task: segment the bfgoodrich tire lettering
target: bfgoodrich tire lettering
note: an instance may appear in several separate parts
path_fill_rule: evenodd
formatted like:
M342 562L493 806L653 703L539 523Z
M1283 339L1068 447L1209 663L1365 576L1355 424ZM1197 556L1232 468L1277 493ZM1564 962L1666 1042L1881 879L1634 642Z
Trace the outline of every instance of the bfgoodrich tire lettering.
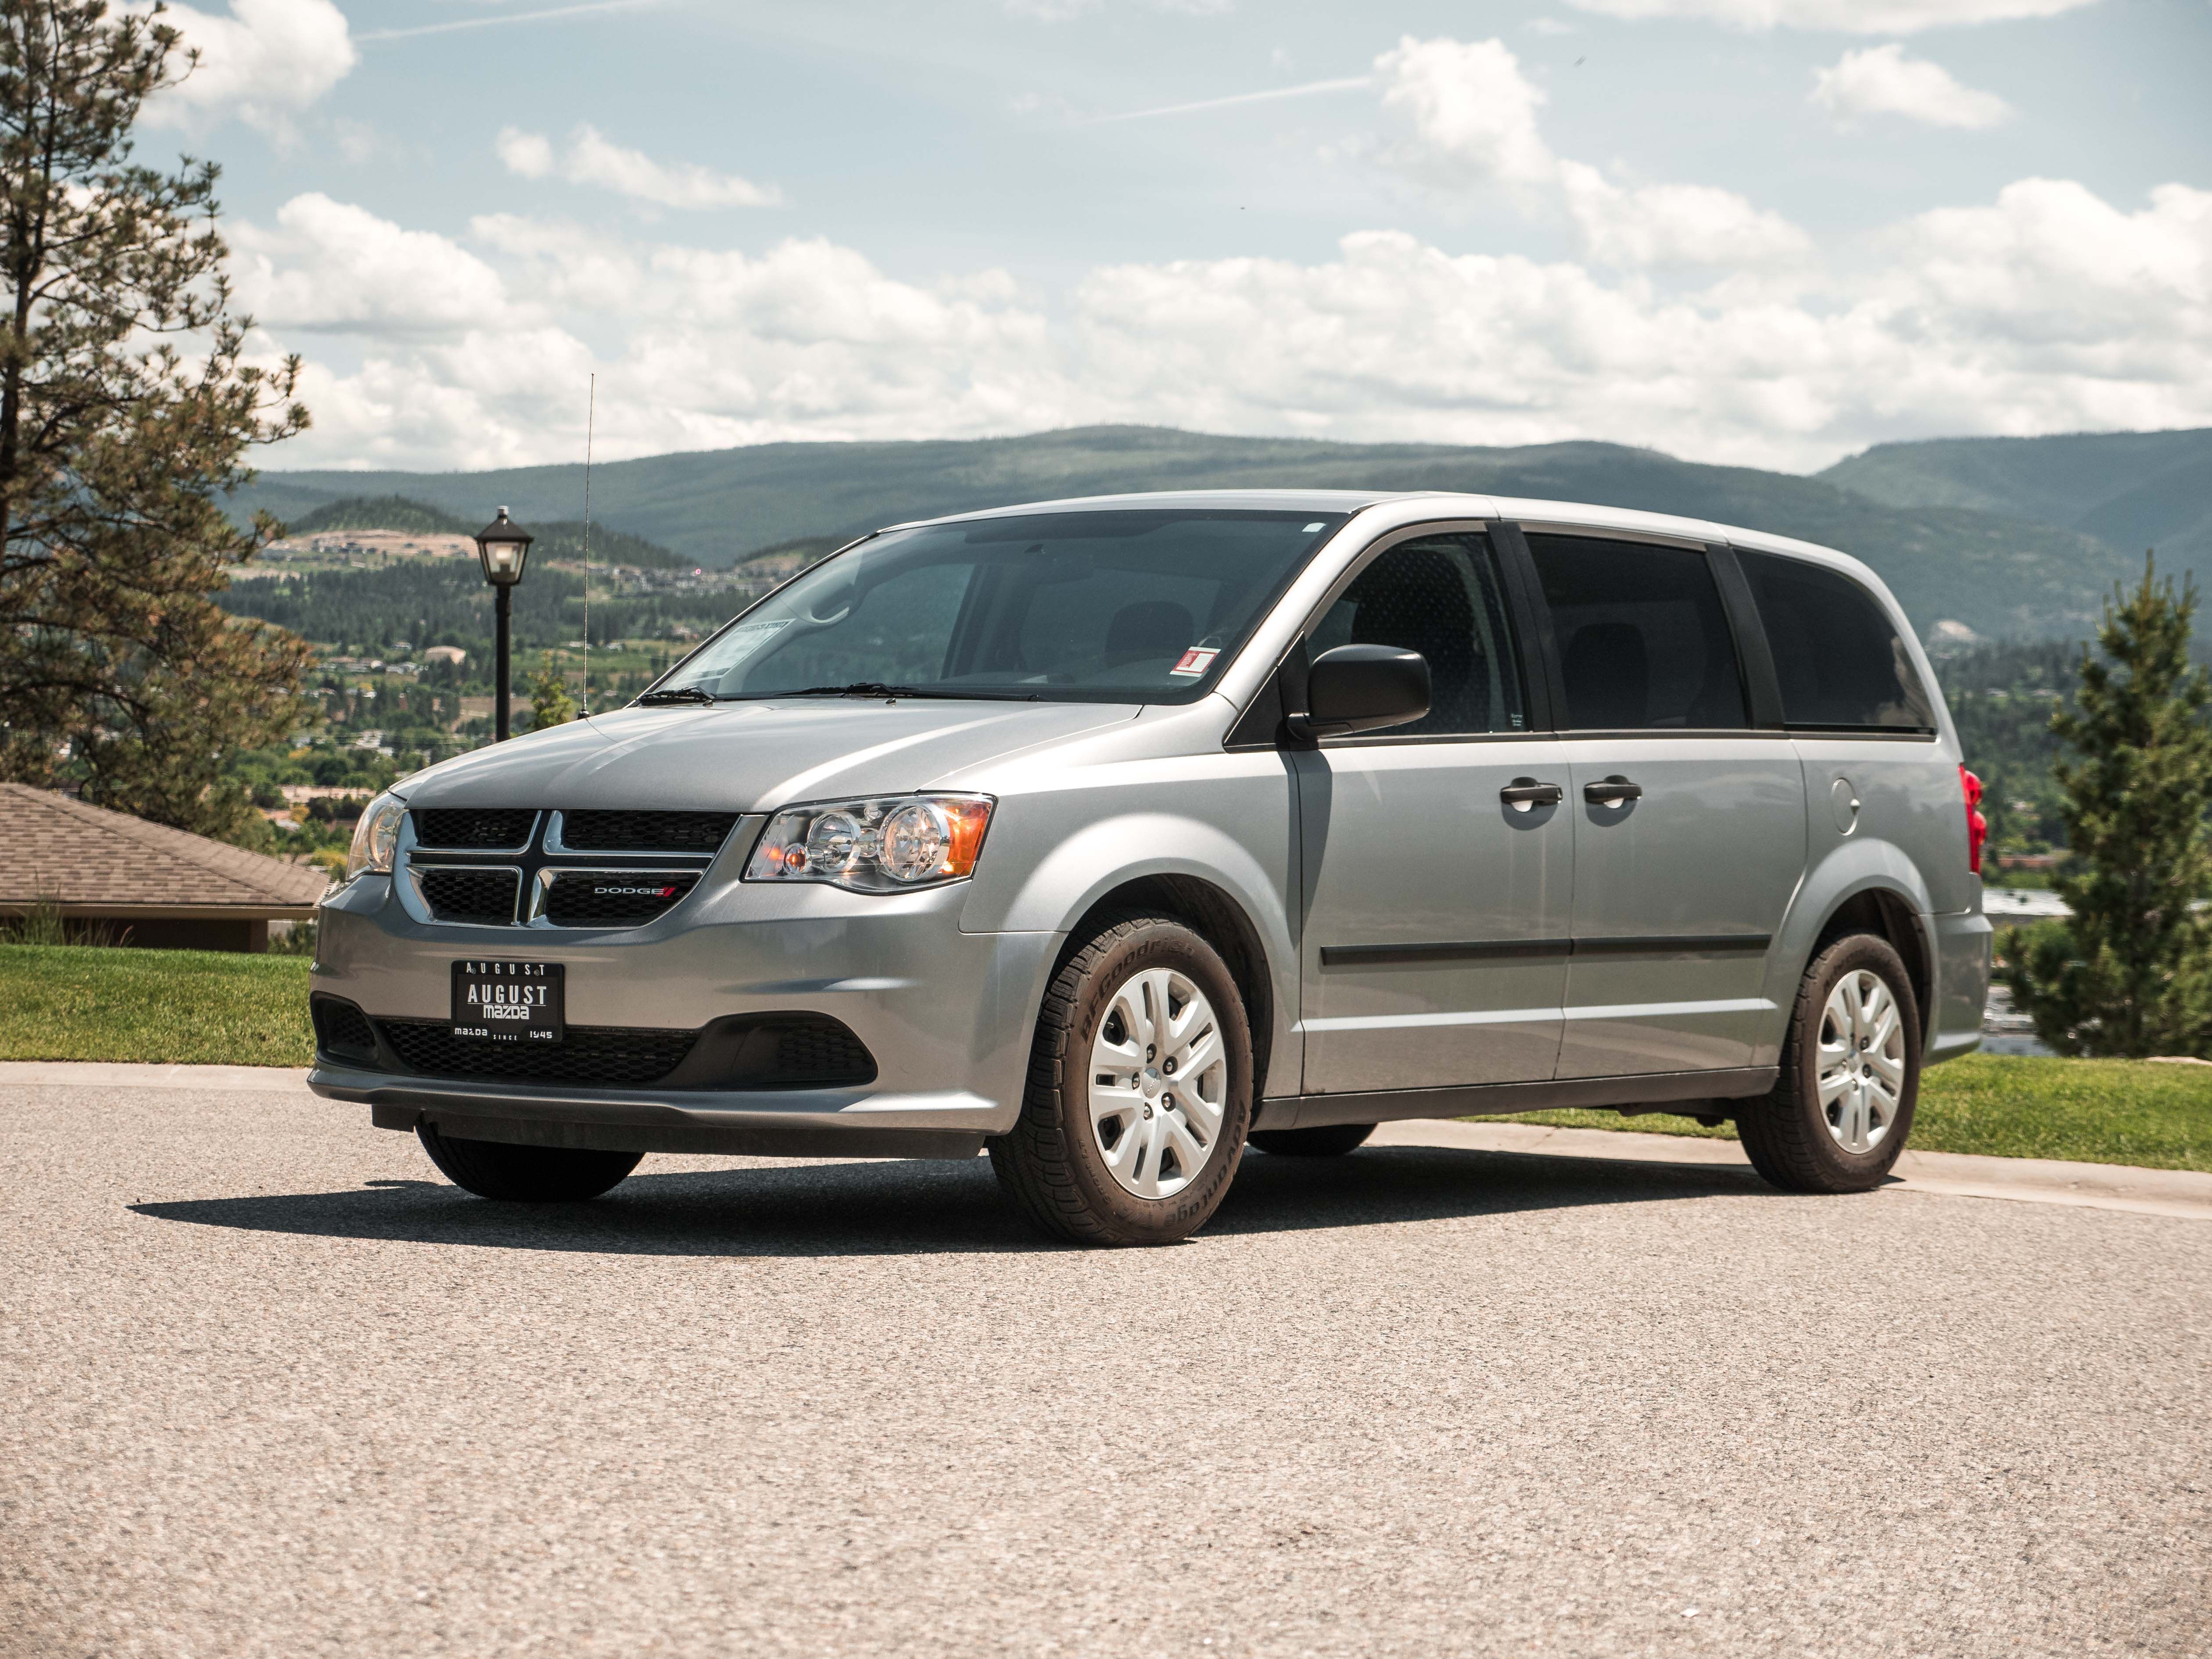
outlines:
M621 1182L641 1162L642 1153L535 1146L445 1136L433 1125L425 1121L417 1125L418 1139L436 1167L459 1187L483 1198L519 1202L575 1201L597 1197Z
M1218 953L1192 929L1167 917L1131 916L1113 921L1074 951L1054 976L1039 1015L1023 1109L1014 1130L988 1144L994 1172L1029 1220L1049 1234L1099 1246L1169 1243L1186 1237L1209 1219L1233 1178L1249 1121L1252 1067L1249 1021L1235 983Z
M1747 1103L1737 1121L1741 1144L1756 1170L1770 1182L1791 1192L1831 1194L1868 1191L1886 1179L1905 1146L1917 1103L1922 1039L1919 1013L1904 962L1885 939L1863 933L1845 935L1826 946L1808 967L1787 1027L1777 1085L1767 1100Z

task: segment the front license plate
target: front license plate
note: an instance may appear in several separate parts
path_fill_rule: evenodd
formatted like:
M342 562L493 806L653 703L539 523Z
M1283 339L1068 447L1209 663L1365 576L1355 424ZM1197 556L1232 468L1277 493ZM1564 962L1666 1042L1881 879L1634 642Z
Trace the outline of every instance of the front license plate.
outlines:
M452 972L452 1032L455 1037L499 1042L560 1042L563 1033L563 964L481 959L453 962Z

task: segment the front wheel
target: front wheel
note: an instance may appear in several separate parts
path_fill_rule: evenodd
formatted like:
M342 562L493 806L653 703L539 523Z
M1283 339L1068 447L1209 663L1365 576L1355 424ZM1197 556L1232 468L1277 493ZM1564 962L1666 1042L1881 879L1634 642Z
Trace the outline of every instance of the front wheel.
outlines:
M1884 1181L1901 1152L1913 1118L1921 1065L1921 1025L1916 999L1902 960L1887 941L1869 933L1838 938L1816 956L1805 974L1785 1036L1778 1083L1766 1101L1745 1103L1737 1120L1741 1144L1756 1170L1773 1185L1792 1192L1832 1194L1868 1191Z
M599 1196L623 1181L641 1163L643 1153L528 1146L446 1136L428 1121L417 1124L418 1140L436 1167L455 1184L479 1196L494 1200L536 1203L582 1200Z
M1013 1131L988 1143L994 1172L1028 1218L1045 1231L1080 1243L1110 1245L1173 1243L1199 1229L1218 1207L1233 1176L1249 1121L1252 1063L1249 1023L1236 983L1213 947L1179 921L1134 915L1103 928L1066 960L1048 991L1036 1028L1023 1110Z

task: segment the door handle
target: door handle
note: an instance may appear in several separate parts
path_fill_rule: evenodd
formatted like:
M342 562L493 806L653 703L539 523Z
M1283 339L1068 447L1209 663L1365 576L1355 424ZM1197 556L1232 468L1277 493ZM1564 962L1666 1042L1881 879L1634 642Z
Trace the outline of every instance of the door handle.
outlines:
M1563 800L1565 791L1559 784L1540 782L1532 778L1517 778L1499 791L1499 799L1516 811L1526 812L1539 805L1555 805Z
M1615 807L1640 798L1643 793L1641 787L1618 775L1601 781L1585 783L1583 792L1586 803L1603 807Z

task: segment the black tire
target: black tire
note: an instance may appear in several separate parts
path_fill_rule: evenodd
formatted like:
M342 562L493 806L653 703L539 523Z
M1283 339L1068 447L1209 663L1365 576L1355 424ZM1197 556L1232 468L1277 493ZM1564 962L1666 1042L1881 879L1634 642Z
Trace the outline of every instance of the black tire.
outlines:
M418 1140L436 1167L459 1187L485 1199L530 1203L578 1201L599 1196L623 1181L641 1162L643 1153L537 1146L445 1136L430 1122L417 1124Z
M1249 1135L1249 1144L1271 1155L1305 1158L1338 1157L1350 1153L1364 1143L1375 1131L1375 1124L1345 1124L1290 1129L1252 1131Z
M1023 1110L1013 1131L988 1142L994 1170L1027 1219L1048 1234L1081 1243L1107 1246L1172 1243L1188 1237L1212 1216L1234 1176L1249 1123L1252 1063L1249 1018L1236 983L1218 953L1200 936L1178 921L1136 915L1113 921L1069 955L1051 982L1038 1018ZM1090 1113L1088 1067L1115 991L1141 972L1163 968L1188 978L1213 1010L1227 1066L1221 1119L1196 1174L1169 1197L1149 1199L1125 1188L1114 1176Z
M1911 1125L1921 1067L1922 1023L1909 975L1894 947L1876 935L1856 933L1838 938L1820 951L1808 967L1787 1027L1776 1087L1765 1101L1744 1102L1737 1121L1741 1141L1753 1167L1767 1182L1786 1191L1814 1194L1865 1192L1883 1182L1903 1150ZM1828 1001L1840 981L1857 973L1871 974L1890 994L1902 1028L1902 1082L1889 1110L1881 1134L1866 1151L1852 1152L1842 1142L1820 1098L1821 1042ZM1838 1118L1849 1109L1840 1100L1832 1110ZM1843 1052L1855 1060L1859 1053L1847 1043Z

